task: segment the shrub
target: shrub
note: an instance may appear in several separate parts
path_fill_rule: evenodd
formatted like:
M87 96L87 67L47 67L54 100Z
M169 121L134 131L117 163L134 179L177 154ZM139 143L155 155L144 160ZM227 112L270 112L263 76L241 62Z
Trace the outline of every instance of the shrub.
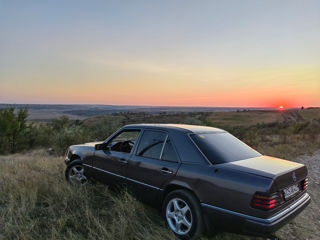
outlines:
M5 153L9 152L13 153L17 151L21 151L23 149L23 145L27 144L28 140L27 136L31 127L27 125L26 119L28 115L28 111L26 108L17 110L13 107L8 108L0 110L0 153Z

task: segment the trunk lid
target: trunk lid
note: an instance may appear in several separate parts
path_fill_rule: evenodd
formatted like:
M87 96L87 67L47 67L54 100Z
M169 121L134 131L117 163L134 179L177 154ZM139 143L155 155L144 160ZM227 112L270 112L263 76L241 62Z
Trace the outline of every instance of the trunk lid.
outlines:
M249 173L269 178L273 180L272 186L270 187L269 191L272 192L281 190L289 186L300 182L307 177L307 171L306 167L302 164L273 157L267 156L260 156L258 157L226 163L224 167L231 168L235 170Z
M262 176L270 179L270 185L260 193L260 191L255 193L254 196L259 195L274 196L274 195L278 196L276 199L277 205L271 209L263 210L265 215L264 217L268 217L272 216L281 210L285 208L291 204L295 201L305 192L304 185L304 181L307 176L307 168L302 164L277 158L273 157L265 156L261 156L257 157L223 164L225 168L229 168L235 171L240 171L245 172L251 174ZM261 202L261 198L258 197L258 203Z

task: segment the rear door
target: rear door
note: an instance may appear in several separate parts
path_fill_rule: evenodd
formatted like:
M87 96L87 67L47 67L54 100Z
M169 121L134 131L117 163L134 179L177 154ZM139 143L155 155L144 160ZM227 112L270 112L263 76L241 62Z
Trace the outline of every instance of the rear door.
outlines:
M135 152L128 162L127 173L127 181L128 185L133 191L138 193L138 196L142 196L146 201L155 201L164 184L174 177L179 167L180 163L177 153L170 137L167 132L155 130L144 130L141 137Z
M93 163L93 168L95 171L95 177L107 183L112 184L117 184L125 182L125 175L127 164L136 143L136 141L140 133L140 129L124 129L107 142L108 150L97 150L95 153Z

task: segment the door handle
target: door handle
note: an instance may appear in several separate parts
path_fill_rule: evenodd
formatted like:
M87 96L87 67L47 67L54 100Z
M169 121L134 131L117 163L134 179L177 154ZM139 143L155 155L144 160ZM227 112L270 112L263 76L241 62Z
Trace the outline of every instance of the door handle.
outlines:
M161 171L162 174L171 174L174 172L172 171L167 168L162 168Z
M118 160L121 162L119 163L127 164L128 162L126 159L122 158Z

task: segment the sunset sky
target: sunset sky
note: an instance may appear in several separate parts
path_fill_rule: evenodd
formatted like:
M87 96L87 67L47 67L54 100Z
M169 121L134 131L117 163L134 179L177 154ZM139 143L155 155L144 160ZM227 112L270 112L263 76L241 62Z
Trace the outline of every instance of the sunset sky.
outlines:
M270 107L282 105L286 107L305 106L320 106L320 0L303 0L243 0L199 1L174 0L82 1L78 0L70 1L32 1L0 0L0 103L46 103L151 105L218 106L233 106Z

